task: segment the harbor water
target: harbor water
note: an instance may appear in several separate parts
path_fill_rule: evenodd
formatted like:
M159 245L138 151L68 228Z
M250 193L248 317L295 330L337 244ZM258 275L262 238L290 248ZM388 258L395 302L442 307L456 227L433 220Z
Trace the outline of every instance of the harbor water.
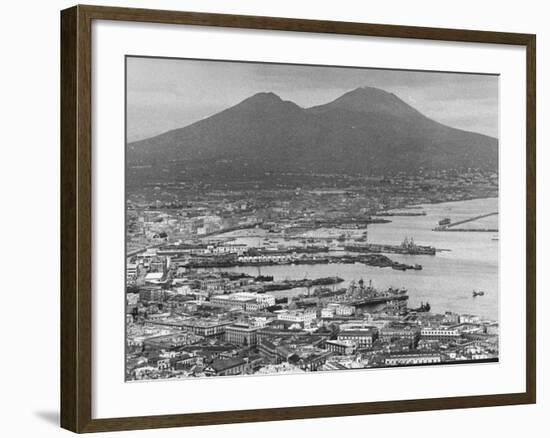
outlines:
M416 244L433 246L441 250L435 256L386 254L393 260L409 264L420 264L424 268L419 271L410 270L404 271L353 264L285 265L254 267L236 267L223 270L247 273L251 275L272 275L275 280L313 278L336 276L343 278L345 282L335 287L347 287L350 281L371 280L376 288L383 289L391 286L408 290L410 307L418 307L421 302L430 302L432 312L442 313L446 311L477 315L498 321L499 267L499 243L495 232L438 232L433 230L442 218L449 217L454 222L484 214L498 211L498 198L489 198L464 201L420 205L407 211L425 211L425 215L390 217L392 223L368 225L368 241L372 243L400 244L405 237L413 237ZM265 238L263 230L249 230L250 236L235 233L236 241L253 244ZM498 214L484 220L480 228L498 229ZM344 230L317 230L310 237L335 236L341 234ZM304 289L269 292L278 297L307 293ZM484 290L484 296L472 297L472 290ZM363 231L349 231L358 235Z

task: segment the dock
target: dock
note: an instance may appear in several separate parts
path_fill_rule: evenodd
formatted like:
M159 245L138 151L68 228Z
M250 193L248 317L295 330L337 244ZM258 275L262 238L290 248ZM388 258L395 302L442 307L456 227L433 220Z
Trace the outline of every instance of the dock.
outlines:
M458 221L450 223L446 225L441 225L433 229L433 231L469 231L467 232L474 231L486 231L495 232L499 230L494 229L473 229L455 228L464 224L481 219L495 215L498 215L498 212L491 212L485 214L479 215Z

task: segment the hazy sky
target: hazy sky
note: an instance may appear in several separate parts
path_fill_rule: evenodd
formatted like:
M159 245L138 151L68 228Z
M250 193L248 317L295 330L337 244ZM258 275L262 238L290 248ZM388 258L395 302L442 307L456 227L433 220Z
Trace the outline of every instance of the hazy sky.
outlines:
M329 102L348 91L361 86L374 86L393 93L429 117L453 127L498 137L498 76L485 75L334 67L324 67L272 64L128 57L127 62L127 132L129 141L145 138L187 125L234 105L256 93L270 91L303 107L308 107Z

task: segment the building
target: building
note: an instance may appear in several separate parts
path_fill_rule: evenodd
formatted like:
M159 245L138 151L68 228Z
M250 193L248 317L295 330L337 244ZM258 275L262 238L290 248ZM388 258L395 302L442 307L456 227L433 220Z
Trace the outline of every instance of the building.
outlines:
M321 318L325 319L329 319L334 318L335 314L335 309L331 307L327 307L322 309L321 310Z
M279 320L273 320L266 324L266 326L260 328L258 332L258 342L261 342L263 340L268 340L277 338L281 338L307 335L307 332L304 330L295 328L295 324L290 322Z
M126 266L126 278L127 284L134 284L137 279L138 273L138 264L136 263L130 263L128 262Z
M180 284L182 285L178 285L175 289L178 294L185 295L189 295L193 294L193 291L190 284Z
M200 289L209 291L212 295L215 292L220 293L220 291L223 291L225 284L225 280L218 276L212 275L210 276L206 276L197 280L196 281L200 284Z
M211 249L212 253L218 255L229 254L233 254L242 255L248 250L248 246L245 244L224 243L226 244L220 244L216 246Z
M354 353L358 345L354 341L348 340L327 340L325 343L325 348L329 351L334 353L338 355L350 355Z
M197 363L197 359L195 356L188 354L185 353L175 359L174 364L174 369L177 370L183 370Z
M222 376L226 376L244 374L247 368L247 362L242 358L234 357L236 358L220 359L214 360L211 365L205 368L205 373L208 375Z
M485 329L486 333L490 335L498 335L499 333L499 324L496 322L485 325Z
M354 315L355 311L355 307L350 305L339 304L336 308L336 315L346 317Z
M460 315L459 322L462 323L468 323L479 324L481 321L481 317L477 315L463 314L464 315Z
M377 337L377 330L373 328L365 328L367 329L348 330L344 330L339 333L337 337L338 341L351 341L357 344L361 348L366 348L371 347L374 341Z
M139 297L140 301L144 302L155 301L162 301L164 298L164 291L159 287L148 287L146 288L141 288L139 291Z
M157 336L146 339L143 342L143 346L144 350L168 350L192 344L198 342L201 338L196 335L188 333L177 333L173 334Z
M337 303L329 303L326 308L321 309L321 318L334 318L335 316L342 317L348 317L354 315L355 311L355 307L350 305L343 304Z
M207 251L207 245L201 244L178 244L164 247L158 250L157 253L158 255L169 256L177 256L193 254L205 254Z
M326 338L322 336L312 335L303 332L291 330L276 334L271 331L269 336L265 334L266 329L264 328L259 330L258 335L258 349L261 356L265 358L268 362L275 364L286 362L291 355L302 349L314 349L318 352L322 351L326 352L326 350L320 348L324 343Z
M224 340L230 343L242 346L247 346L250 348L256 348L258 339L257 334L259 327L251 326L247 324L243 324L235 323L237 324L230 325L225 328Z
M277 319L293 323L301 324L306 327L309 327L316 320L317 316L316 312L313 310L294 310L290 311L286 311L278 313Z
M260 338L258 346L260 354L269 362L273 364L278 364L285 361L286 358L282 350L279 349L279 344L275 340Z
M266 294L261 294L245 292L238 292L233 294L221 295L215 295L210 298L210 304L217 306L221 306L229 308L233 308L236 307L245 310L254 311L266 308L275 304L275 299L272 295Z
M149 358L148 359L148 364L153 367L154 367L159 371L164 371L170 369L171 365L170 360L170 358L166 357L153 356Z
M458 329L452 328L434 328L428 327L426 328L422 328L420 334L422 338L429 339L434 339L450 341L460 339L460 333Z
M140 298L139 293L126 293L126 302L128 306L135 306L138 304L139 298Z
M151 272L147 274L146 275L144 279L146 283L153 284L157 284L161 282L164 276L164 272Z
M325 364L328 358L332 356L332 352L321 349L317 347L309 346L303 346L295 349L293 353L289 356L287 358L288 363L297 366L305 371L316 371Z
M375 321L373 321L372 315L368 313L363 313L362 319L358 320L349 320L340 324L340 330L347 330L362 329L375 327Z
M265 294L254 294L257 302L260 305L264 308L269 307L275 305L275 298L273 295Z
M224 342L220 343L212 343L208 341L206 342L199 342L182 348L182 353L187 353L197 358L197 363L208 364L216 360L227 359L237 357L241 349L237 348L233 345Z
M279 364L268 364L260 368L256 374L263 374L267 375L272 374L284 374L301 373L305 372L299 367L286 362Z
M283 255L271 254L269 255L253 255L247 256L243 255L238 257L238 262L242 264L268 264L270 263L275 264L286 263L291 260L291 255Z
M437 363L441 363L441 355L436 352L421 352L413 351L411 352L401 352L393 354L389 354L391 355L385 359L385 366L414 365L433 364Z
M407 340L410 346L415 347L420 339L420 330L417 328L408 326L400 327L395 327L389 326L387 327L383 327L379 332L379 338L384 342L389 343L393 342L397 340Z
M164 274L166 272L167 266L167 259L164 257L154 257L150 262L149 267L149 271L152 273L160 273Z
M197 335L205 337L223 337L227 326L231 325L231 322L222 320L222 321L215 319L190 319L192 320L187 320L181 323L180 326Z
M459 333L464 334L468 334L483 333L487 332L484 326L480 324L465 323L461 323L448 328L456 329Z
M458 324L460 321L460 315L452 312L447 311L445 314L444 323L449 324Z

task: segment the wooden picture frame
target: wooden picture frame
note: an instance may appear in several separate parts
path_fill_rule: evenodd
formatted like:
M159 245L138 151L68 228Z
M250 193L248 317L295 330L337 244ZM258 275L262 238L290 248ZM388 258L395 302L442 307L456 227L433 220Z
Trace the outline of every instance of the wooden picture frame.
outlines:
M536 403L536 347L535 222L536 218L535 121L536 102L535 55L536 35L526 34L310 20L107 7L79 5L61 12L61 427L76 432L91 432L299 419L479 407ZM486 43L524 46L526 50L526 132L527 174L526 297L526 391L519 393L326 405L186 414L92 419L92 231L92 158L91 154L92 112L91 72L92 68L91 29L93 20L106 20L287 31L448 41Z

